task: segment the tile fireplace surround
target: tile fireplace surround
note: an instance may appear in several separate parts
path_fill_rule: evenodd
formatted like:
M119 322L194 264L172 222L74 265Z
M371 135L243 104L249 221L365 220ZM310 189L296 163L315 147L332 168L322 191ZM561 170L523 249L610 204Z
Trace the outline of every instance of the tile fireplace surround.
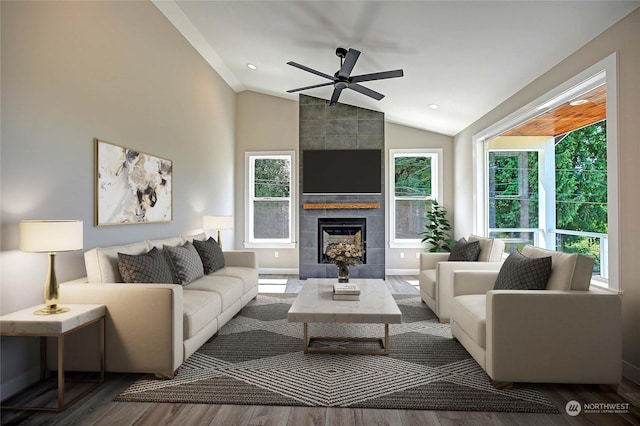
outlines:
M302 155L300 155L299 186L299 273L300 279L315 278L337 278L337 267L333 264L322 264L318 262L318 236L318 218L357 218L366 220L366 234L363 239L366 244L366 264L350 267L350 278L385 278L385 224L384 161L381 167L382 193L362 195L339 194L331 195L304 195L302 177ZM300 94L299 111L299 148L301 154L304 150L321 149L379 149L384 151L384 113L342 104L329 107L326 100ZM340 173L327 167L328 172Z

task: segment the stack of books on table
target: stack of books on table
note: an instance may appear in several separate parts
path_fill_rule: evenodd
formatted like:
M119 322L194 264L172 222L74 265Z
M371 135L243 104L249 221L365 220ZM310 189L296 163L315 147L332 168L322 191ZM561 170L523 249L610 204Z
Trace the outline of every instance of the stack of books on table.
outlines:
M335 283L333 291L333 300L359 300L360 290L356 283Z

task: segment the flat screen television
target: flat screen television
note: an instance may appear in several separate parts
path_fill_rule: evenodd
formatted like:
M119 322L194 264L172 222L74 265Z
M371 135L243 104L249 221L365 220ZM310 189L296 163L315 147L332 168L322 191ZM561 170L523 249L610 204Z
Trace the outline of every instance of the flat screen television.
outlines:
M378 194L382 192L382 150L303 150L302 166L303 194Z

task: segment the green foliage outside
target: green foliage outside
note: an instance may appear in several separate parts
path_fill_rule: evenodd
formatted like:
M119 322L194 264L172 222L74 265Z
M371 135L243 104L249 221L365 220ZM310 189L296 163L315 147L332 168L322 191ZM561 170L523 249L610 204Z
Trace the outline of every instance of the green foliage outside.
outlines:
M556 228L584 232L607 233L607 167L606 144L606 120L568 133L555 147L556 211ZM522 152L491 152L489 158L490 215L489 224L491 228L538 228L538 152ZM596 270L599 270L600 260L599 239L569 235L558 235L557 250L580 253L596 258ZM500 237L510 237L505 233L501 233Z
M409 156L405 157L395 157L395 191L396 197L413 196L431 196L431 157Z
M254 195L256 198L267 197L290 197L290 168L289 161L282 159L255 159L255 182Z

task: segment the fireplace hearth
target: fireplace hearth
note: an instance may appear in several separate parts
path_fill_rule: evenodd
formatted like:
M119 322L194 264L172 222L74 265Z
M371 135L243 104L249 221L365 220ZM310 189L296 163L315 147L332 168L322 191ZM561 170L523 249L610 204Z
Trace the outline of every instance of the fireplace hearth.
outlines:
M364 253L362 263L366 265L366 218L318 218L318 264L325 264L332 263L330 258L326 254L327 247L331 244L346 241L353 244L362 249Z

